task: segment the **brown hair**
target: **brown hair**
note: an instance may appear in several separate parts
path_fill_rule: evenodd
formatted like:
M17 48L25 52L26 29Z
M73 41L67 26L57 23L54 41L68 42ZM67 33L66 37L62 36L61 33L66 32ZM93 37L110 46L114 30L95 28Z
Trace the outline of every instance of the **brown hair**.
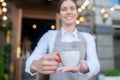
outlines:
M59 14L60 10L61 4L65 1L67 0L60 0L57 5L57 11ZM75 1L76 0L70 0L73 1L75 3L76 7L77 10L77 5Z

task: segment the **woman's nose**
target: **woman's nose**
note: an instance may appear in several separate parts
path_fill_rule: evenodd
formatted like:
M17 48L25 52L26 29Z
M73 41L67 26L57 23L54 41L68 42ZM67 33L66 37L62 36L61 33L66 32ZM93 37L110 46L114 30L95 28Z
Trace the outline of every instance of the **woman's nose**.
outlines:
M72 12L71 11L69 8L67 11L68 14Z

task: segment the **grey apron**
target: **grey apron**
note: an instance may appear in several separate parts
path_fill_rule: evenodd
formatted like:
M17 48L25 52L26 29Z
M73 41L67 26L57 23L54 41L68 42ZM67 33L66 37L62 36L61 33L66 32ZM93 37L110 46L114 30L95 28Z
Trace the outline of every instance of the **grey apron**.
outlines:
M56 38L56 40L54 45L53 52L58 52L72 50L77 50L81 52L81 55L80 60L84 60L85 58L85 39L84 38L80 33L79 31L78 34L80 41L68 42L61 42L61 31L58 31ZM88 80L87 76L83 74L81 76L79 72L75 73L69 72L55 72L57 73L50 74L50 80ZM61 63L60 62L59 67L64 65Z

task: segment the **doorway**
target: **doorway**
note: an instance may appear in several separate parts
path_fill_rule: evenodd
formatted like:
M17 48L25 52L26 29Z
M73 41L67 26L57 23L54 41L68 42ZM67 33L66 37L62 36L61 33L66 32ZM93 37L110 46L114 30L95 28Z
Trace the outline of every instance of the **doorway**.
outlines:
M51 26L56 24L55 21L55 20L38 19L24 18L22 18L22 23L21 38L21 48L22 50L21 57L25 57L22 59L22 73L21 71L22 80L33 79L35 78L35 76L31 77L29 74L24 71L25 69L25 64L26 60L31 54L37 44L37 43L39 40L43 35L43 34L49 30L54 30L57 28L51 28ZM49 80L49 76L47 74L46 76L40 75L40 80Z

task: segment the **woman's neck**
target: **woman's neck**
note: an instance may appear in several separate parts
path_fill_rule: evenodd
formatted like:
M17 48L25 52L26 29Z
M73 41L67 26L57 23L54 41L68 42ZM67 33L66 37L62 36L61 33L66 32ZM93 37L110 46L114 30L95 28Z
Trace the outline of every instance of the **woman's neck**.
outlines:
M63 25L62 27L67 31L69 32L73 32L75 29L75 25L70 26L72 25L67 26Z

